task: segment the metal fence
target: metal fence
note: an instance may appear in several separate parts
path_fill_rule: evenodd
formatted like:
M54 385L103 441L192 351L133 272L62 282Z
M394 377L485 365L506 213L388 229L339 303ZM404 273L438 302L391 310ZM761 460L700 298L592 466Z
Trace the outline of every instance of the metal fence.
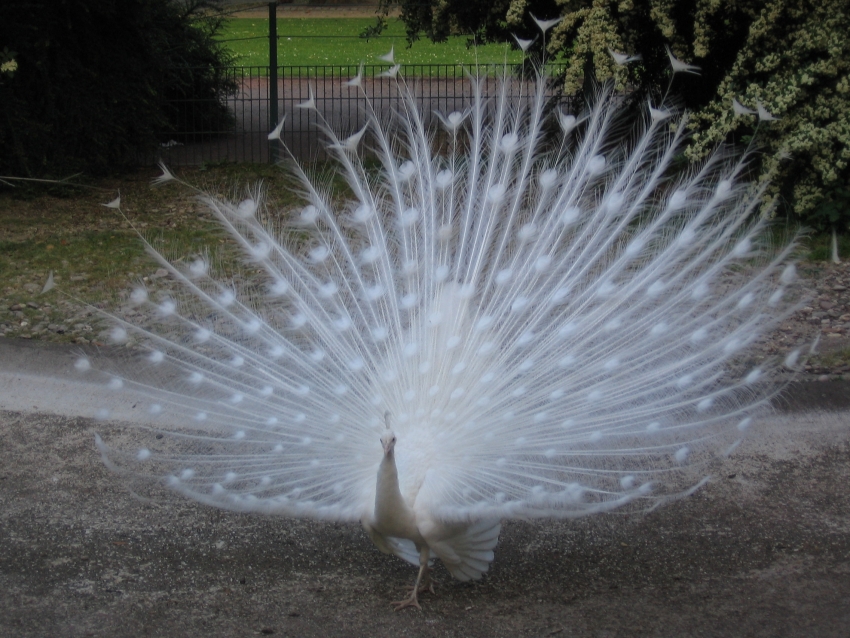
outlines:
M320 117L342 135L359 130L364 124L367 98L376 112L389 114L400 105L401 96L395 79L383 76L389 66L362 66L363 78L360 88L347 86L346 82L357 75L361 66L339 66L279 67L277 75L277 113L286 117L280 137L294 157L304 160L319 159L325 156L326 139L317 126ZM275 125L268 66L229 68L227 78L238 90L222 98L232 117L230 123L219 130L205 130L198 125L209 100L183 98L171 104L182 111L189 130L172 132L162 145L160 159L172 165L218 162L274 162L280 147L270 146L268 135ZM462 65L406 65L399 72L399 76L412 91L427 124L438 113L461 112L471 99L472 89L468 75L470 68ZM472 70L485 84L484 91L491 93L506 70L503 65L476 68ZM533 77L512 83L512 90L527 95L532 91ZM315 100L315 109L297 108L311 98ZM550 69L551 74L557 77L557 69Z

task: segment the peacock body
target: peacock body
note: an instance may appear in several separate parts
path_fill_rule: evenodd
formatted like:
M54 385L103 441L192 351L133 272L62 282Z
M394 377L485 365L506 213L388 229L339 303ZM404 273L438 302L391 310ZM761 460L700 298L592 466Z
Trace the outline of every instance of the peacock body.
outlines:
M306 202L294 221L301 239L287 242L269 221L259 188L241 202L202 196L244 255L245 269L260 274L252 285L217 279L207 255L174 263L150 249L183 293L162 297L141 286L132 293L133 302L153 308L158 321L143 327L115 317L114 341L136 340L146 351L131 376L105 371L109 388L130 388L145 397L146 423L138 427L149 442L128 450L97 443L110 468L159 481L192 499L225 509L336 521L360 521L378 548L421 566L409 605L427 584L428 563L438 556L460 580L477 579L489 568L503 518L578 517L631 504L646 508L686 493L705 481L707 462L733 448L774 389L761 368L729 371L747 348L784 313L784 291L795 275L788 248L768 258L760 239L764 224L753 215L760 193L737 179L746 159L721 151L687 175L669 170L684 140L685 122L664 104L649 109L636 127L624 128L616 97L604 89L587 110L574 116L548 104L543 73L526 83L505 78L492 96L483 95L481 80L471 78L472 98L465 110L439 115L447 149L440 154L408 87L397 82L403 106L390 122L365 101L367 127L344 138L323 127L352 197L342 204L294 165ZM358 151L368 138L381 167L366 167ZM94 363L82 358L77 367L87 371ZM361 90L359 77L348 83L352 91Z

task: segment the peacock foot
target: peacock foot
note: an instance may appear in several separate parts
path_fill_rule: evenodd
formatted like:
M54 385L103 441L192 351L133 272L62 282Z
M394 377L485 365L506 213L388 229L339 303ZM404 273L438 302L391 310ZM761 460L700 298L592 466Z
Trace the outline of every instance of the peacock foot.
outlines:
M418 589L419 594L423 593L427 591L436 596L436 593L434 587L433 581L429 578L426 582L421 584Z
M399 601L394 601L390 603L393 605L396 612L407 607L414 607L421 611L421 607L418 602L418 590L414 589L411 593L409 597L403 600Z
M405 600L391 602L397 611L407 607L413 606L422 611L418 601L418 595L429 591L432 595L436 595L433 582L430 576L430 568L423 575L421 581L407 588L411 593Z

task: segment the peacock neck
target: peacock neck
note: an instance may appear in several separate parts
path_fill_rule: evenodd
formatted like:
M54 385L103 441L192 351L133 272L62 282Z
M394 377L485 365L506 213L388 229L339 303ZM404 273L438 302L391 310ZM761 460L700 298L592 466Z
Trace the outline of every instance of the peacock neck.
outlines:
M397 469L393 452L391 451L384 455L378 471L376 490L375 512L374 517L376 526L383 534L412 539L419 536L415 523L415 517L412 510L405 501L400 490Z
M399 502L403 503L403 498L400 491L397 467L395 462L394 453L391 451L384 455L379 470L377 479L376 500L376 517L381 518L380 513L388 507L397 506Z

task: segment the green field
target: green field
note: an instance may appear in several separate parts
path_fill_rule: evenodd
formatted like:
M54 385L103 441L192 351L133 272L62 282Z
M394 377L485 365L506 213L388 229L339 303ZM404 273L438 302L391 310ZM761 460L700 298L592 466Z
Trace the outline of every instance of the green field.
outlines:
M521 52L504 44L493 44L468 48L466 36L457 36L442 44L435 44L427 40L418 41L408 49L403 24L399 19L390 19L388 27L381 37L368 40L359 37L359 33L375 22L373 18L287 18L277 20L278 39L278 64L282 66L306 66L366 64L387 64L377 58L394 47L396 64L489 64L516 63L522 60ZM268 47L268 19L237 18L228 21L220 38L236 56L235 63L241 66L267 66L269 62Z

